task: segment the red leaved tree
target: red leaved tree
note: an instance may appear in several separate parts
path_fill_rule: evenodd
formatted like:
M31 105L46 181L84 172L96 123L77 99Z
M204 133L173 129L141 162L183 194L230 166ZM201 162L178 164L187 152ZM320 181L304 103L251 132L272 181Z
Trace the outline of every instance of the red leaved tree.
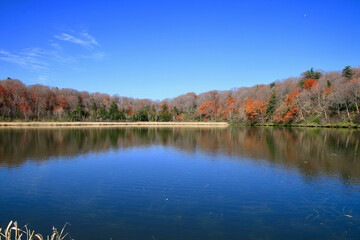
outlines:
M301 92L293 92L288 96L277 110L275 114L275 118L276 122L281 123L288 123L292 122L295 118L298 111L296 103L296 96Z
M245 115L250 122L253 123L263 122L264 118L266 114L266 109L267 103L264 101L262 101L250 99L245 102Z
M204 117L206 119L214 119L216 117L218 109L216 104L215 100L212 100L205 102L199 107L200 113L200 117Z
M227 108L225 112L224 118L226 119L227 118L231 118L232 116L232 114L235 110L236 101L235 100L233 97L229 97L227 101L226 100Z

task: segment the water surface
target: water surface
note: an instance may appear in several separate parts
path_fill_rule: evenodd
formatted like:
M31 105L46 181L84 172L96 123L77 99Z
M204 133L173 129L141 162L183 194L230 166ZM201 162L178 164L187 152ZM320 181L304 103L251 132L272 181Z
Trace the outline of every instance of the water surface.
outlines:
M78 239L275 239L359 239L360 232L360 132L347 130L268 128L90 128L67 128L63 129L0 129L0 226L5 227L10 220L18 220L21 225L27 224L38 232L49 234L52 224L61 227L66 221L72 225L66 228L73 238Z

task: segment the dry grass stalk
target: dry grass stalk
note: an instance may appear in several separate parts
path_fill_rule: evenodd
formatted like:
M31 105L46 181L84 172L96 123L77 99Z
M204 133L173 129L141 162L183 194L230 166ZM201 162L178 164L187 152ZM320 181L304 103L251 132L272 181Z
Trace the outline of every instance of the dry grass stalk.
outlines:
M35 234L35 231L31 230L25 225L23 229L19 228L17 222L10 221L10 222L4 232L3 232L1 227L0 229L0 240L45 240L44 237L40 234ZM51 236L46 236L46 240L64 240L67 235L68 237L68 233L64 233L65 228L68 223L66 223L63 227L59 234L57 230L54 226L53 228L53 232Z

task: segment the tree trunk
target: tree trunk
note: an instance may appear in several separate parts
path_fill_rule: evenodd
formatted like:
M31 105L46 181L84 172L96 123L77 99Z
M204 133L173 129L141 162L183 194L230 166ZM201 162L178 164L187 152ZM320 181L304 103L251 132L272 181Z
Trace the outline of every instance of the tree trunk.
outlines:
M350 123L352 121L350 116L347 103L345 103L347 115L348 116Z

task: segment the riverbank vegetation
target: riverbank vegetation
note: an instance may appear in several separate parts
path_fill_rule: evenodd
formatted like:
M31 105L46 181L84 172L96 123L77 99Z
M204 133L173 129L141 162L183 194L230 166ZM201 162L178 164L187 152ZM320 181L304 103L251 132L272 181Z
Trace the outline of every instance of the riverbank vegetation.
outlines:
M67 224L65 224L60 233L59 233L55 227L52 228L52 232L51 236L46 236L44 239L43 235L39 234L34 231L29 229L26 225L22 228L19 228L18 223L16 222L10 221L10 222L7 227L3 230L0 227L0 240L4 238L4 240L57 240L61 240L66 239L64 238L68 236L68 233L64 233L65 228Z
M113 122L115 121L109 122L62 122L64 121L58 122L53 121L51 122L47 122L41 121L43 122L33 121L29 122L21 121L17 121L15 122L0 122L0 127L15 128L50 128L54 127L58 128L61 127L67 128L72 127L70 128L78 127L82 128L83 127L87 128L92 127L92 128L105 127L132 127L130 128L139 127L141 128L146 127L172 127L170 128L179 127L183 127L187 128L196 127L196 128L203 127L207 128L212 127L217 127L222 128L230 126L227 122Z
M357 126L360 122L360 68L352 68L348 66L341 71L324 72L320 70L311 69L304 72L298 77L293 77L280 81L276 81L270 84L245 87L224 91L215 90L199 94L191 92L174 98L161 101L155 101L148 99L135 99L116 95L112 96L104 93L90 93L67 88L63 89L36 84L27 86L18 80L9 78L0 82L0 121L7 121L19 120L28 121L155 121L165 122L172 121L182 122L187 121L227 121L233 123L283 125L296 124L306 126L318 126L322 125L333 126Z

